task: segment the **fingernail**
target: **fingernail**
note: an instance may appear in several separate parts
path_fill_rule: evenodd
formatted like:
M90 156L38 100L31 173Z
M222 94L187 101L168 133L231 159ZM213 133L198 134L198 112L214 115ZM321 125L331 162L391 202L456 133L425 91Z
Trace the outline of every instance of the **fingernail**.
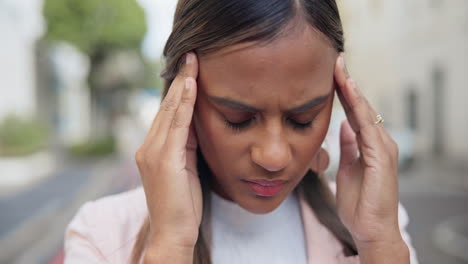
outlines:
M186 92L190 92L191 87L191 83L189 78L186 78L185 81L185 90Z
M339 58L339 64L340 62L341 66L344 66L344 62L345 64L344 59L344 53L340 53Z
M194 58L194 55L190 52L186 54L186 64L188 64L192 62Z
M340 60L342 64L343 69L345 73L346 77L349 77L349 73L346 65L344 53L341 53L340 56Z

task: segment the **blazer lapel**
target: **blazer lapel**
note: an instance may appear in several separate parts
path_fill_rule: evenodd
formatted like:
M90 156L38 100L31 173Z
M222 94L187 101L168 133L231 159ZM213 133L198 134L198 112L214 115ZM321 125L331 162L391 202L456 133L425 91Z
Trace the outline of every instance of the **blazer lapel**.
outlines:
M334 263L353 264L359 264L359 256L345 257L343 253L343 248L341 244L329 230L319 222L315 214L305 200L305 198L300 193L299 200L306 243L307 260L309 264L330 264Z

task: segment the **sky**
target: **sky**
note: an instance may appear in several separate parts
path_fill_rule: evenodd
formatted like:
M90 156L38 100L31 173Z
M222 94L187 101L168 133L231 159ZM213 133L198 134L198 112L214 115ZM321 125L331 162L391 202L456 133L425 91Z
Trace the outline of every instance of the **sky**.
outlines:
M145 10L148 29L143 45L143 51L146 56L152 59L157 59L161 56L164 45L171 31L173 16L177 2L177 0L136 0ZM32 18L24 21L24 23L20 23L18 26L22 27L21 30L16 30L15 34L21 33L26 34L44 34L44 21L36 22L30 22L33 18L39 20L40 18L36 16L42 5L44 0L0 0L0 19L14 18L16 14L1 15L2 11L7 10L5 7L14 6L18 7L9 9L11 13L11 9L30 13L32 13L22 17ZM8 24L6 22L0 21L0 26Z
M147 34L144 41L142 49L144 54L151 59L156 59L161 57L164 45L171 32L173 16L177 2L177 0L138 0L139 4L145 9L148 28Z

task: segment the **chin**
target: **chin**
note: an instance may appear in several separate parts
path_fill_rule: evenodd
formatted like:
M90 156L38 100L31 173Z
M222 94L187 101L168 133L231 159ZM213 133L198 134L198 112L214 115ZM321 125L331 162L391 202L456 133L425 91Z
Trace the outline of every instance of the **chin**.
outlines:
M239 206L253 214L267 214L273 211L278 208L285 199L286 199L287 195L285 196L283 195L275 197L263 197L255 195L254 195L247 197L242 201L238 202Z

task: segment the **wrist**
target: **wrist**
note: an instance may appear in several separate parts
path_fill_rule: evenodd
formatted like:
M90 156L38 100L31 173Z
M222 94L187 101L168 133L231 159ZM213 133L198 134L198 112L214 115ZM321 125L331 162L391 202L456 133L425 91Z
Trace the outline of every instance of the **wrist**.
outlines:
M356 244L362 264L371 263L380 263L384 264L389 263L396 263L409 264L410 255L409 254L409 250L401 235L399 239L385 240L378 241L356 242Z
M404 242L400 232L398 229L390 229L393 230L388 229L386 229L390 231L386 232L383 231L379 232L378 231L378 235L366 236L357 237L359 236L353 236L353 238L356 244L359 245L364 248L373 247L379 247L383 245L397 244L401 242Z
M168 263L168 260L175 261L171 263L192 263L195 245L187 244L183 242L173 238L165 238L158 236L156 237L150 237L146 246L143 257L143 263L147 264L162 263Z
M194 250L196 244L196 240L180 237L175 234L168 234L166 235L162 234L159 234L155 235L150 235L147 244L147 248L164 248L180 250L183 252L189 251L193 251L193 248Z
M157 228L150 228L148 243L149 245L156 244L161 244L161 242L171 247L185 249L189 249L194 248L198 239L199 231L198 229L194 230L187 230L182 228L164 227L162 225Z

